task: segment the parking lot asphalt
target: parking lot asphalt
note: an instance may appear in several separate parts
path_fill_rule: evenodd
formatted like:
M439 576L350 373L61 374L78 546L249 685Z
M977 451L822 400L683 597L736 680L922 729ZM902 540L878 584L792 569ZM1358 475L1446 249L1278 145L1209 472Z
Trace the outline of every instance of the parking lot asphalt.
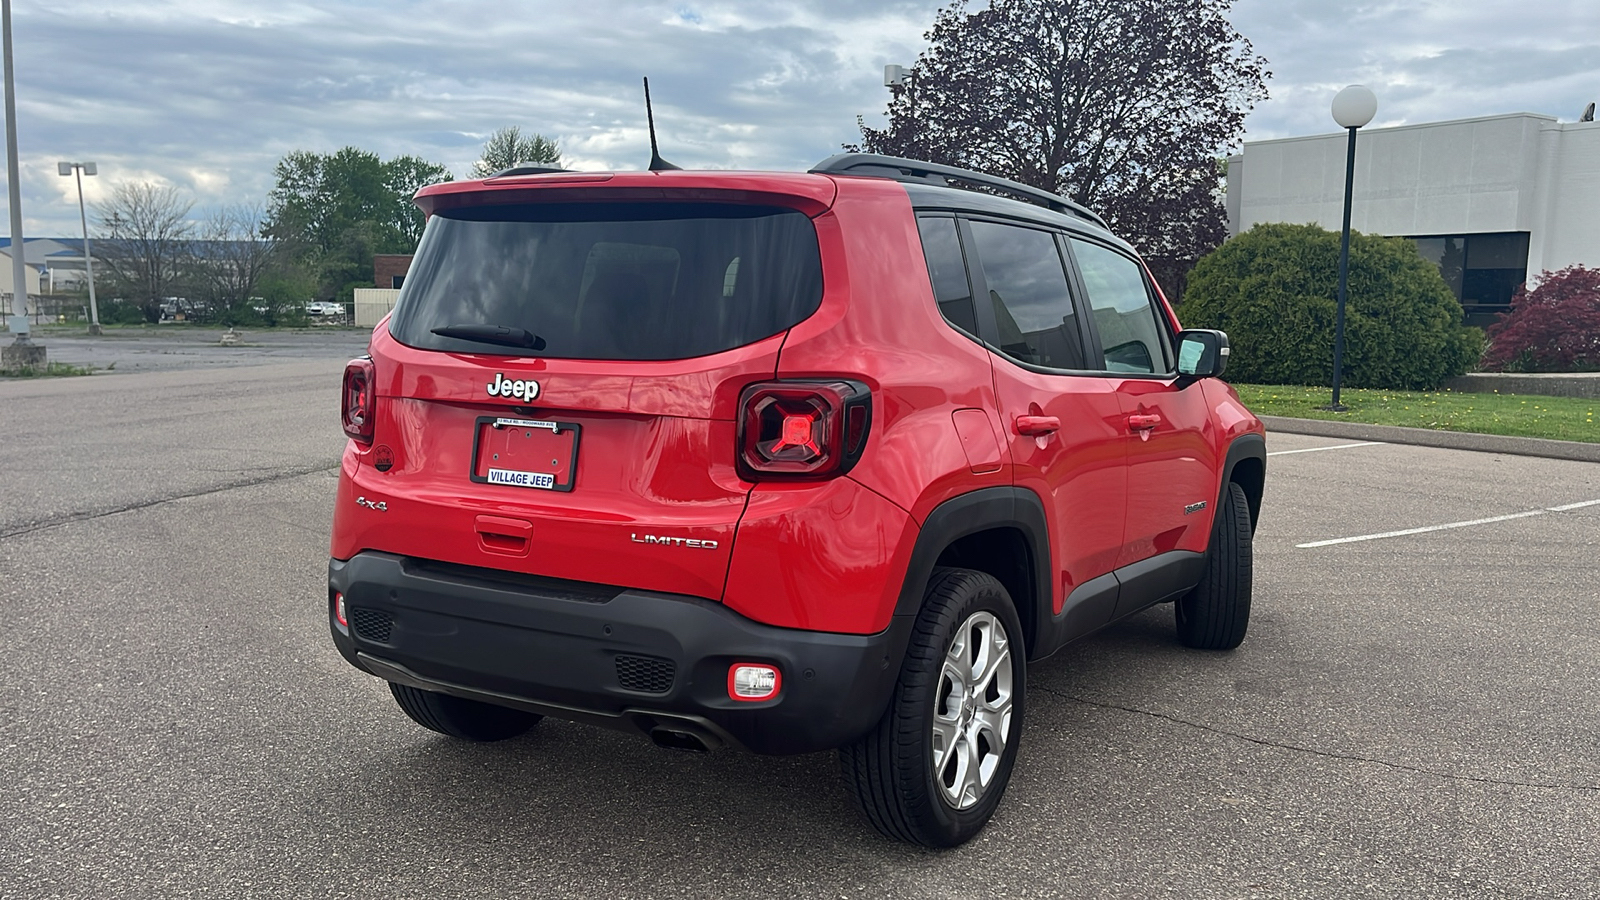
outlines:
M1178 647L1167 606L1148 611L1033 667L1020 765L993 824L969 846L938 854L882 841L847 805L832 754L786 758L668 753L640 739L546 719L524 739L464 747L411 725L378 681L348 668L329 645L324 620L325 566L339 435L335 411L340 358L235 368L0 384L0 725L0 897L958 897L1299 898L1354 897L1595 897L1600 879L1599 505L1550 510L1600 498L1600 465L1290 435L1271 435L1266 501L1256 540L1255 612L1243 647L1222 655ZM1533 512L1520 518L1308 548L1299 545Z

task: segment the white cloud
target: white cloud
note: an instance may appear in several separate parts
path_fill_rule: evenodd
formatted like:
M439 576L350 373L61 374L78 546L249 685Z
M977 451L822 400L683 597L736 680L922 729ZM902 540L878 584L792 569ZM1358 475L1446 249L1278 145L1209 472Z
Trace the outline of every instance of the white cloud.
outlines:
M413 153L465 174L488 133L510 123L559 139L571 163L582 168L641 168L649 157L639 77L650 75L663 156L683 166L797 169L815 162L856 138L855 116L874 122L883 110L882 65L913 62L940 4L934 0L589 0L583 4L489 0L332 0L263 4L257 0L62 0L15 10L19 119L27 234L70 235L77 231L75 190L53 170L57 159L94 159L102 170L91 198L119 179L147 179L172 184L194 196L197 214L217 205L264 201L277 159L296 148L327 152L351 144L386 156ZM1250 138L1333 131L1326 107L1339 86L1362 81L1379 92L1381 123L1415 122L1526 109L1570 118L1600 91L1594 68L1600 9L1592 0L1507 4L1493 0L1374 0L1341 4L1318 0L1239 0L1232 19L1270 61L1272 97L1250 117Z

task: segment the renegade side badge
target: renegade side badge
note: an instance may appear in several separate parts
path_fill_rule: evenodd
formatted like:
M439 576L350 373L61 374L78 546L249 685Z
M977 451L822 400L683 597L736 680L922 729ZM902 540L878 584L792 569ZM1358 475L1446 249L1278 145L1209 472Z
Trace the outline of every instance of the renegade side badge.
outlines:
M1200 502L1189 504L1184 509L1184 514L1187 515L1203 510L1207 507L1207 501L1200 501Z

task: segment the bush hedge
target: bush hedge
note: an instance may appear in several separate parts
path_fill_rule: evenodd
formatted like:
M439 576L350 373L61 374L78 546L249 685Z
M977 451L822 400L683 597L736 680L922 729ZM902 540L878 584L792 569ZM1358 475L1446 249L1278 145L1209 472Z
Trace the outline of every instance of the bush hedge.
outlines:
M1488 329L1489 348L1484 357L1485 368L1497 371L1526 372L1563 372L1600 371L1600 269L1572 266L1556 272L1544 272L1534 290L1519 289L1513 299L1511 311Z
M1178 312L1186 327L1218 328L1228 332L1232 349L1228 370L1230 381L1276 384L1331 385L1340 235L1315 225L1266 224L1232 238L1197 263ZM1420 256L1412 240L1351 233L1343 384L1352 387L1429 390L1477 363L1483 351L1483 332L1463 325L1463 310L1434 265Z

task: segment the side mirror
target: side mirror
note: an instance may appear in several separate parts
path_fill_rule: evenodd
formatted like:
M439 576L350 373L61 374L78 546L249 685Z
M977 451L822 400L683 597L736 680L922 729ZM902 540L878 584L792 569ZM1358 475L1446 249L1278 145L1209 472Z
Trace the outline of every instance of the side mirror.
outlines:
M1179 332L1178 369L1179 375L1184 377L1203 378L1220 376L1224 370L1230 353L1228 338L1223 331L1204 329L1191 329Z

